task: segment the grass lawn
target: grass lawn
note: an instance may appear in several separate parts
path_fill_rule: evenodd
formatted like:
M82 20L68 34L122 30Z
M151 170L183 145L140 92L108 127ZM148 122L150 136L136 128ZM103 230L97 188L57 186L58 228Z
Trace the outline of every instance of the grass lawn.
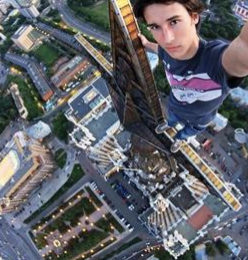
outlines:
M68 0L68 6L74 11L76 16L78 16L78 18L83 17L85 20L95 24L101 28L107 31L109 31L110 27L109 22L108 1L103 1L102 3L88 7L83 7L85 6L80 5L80 1L76 0Z
M113 214L109 213L106 215L106 217L110 224L111 223L119 233L121 233L125 230L124 229L119 223L112 215Z
M113 229L112 231L111 226L109 222L107 222L107 220L103 218L99 219L95 224L95 226L96 226L101 229L105 231L106 232L113 232Z
M43 114L43 111L41 107L41 104L38 104L39 100L39 95L37 91L34 86L29 85L21 78L17 76L13 76L9 75L8 78L9 82L13 82L17 84L19 88L20 94L24 102L24 104L28 111L28 120L31 120Z
M98 207L101 207L102 206L102 202L101 202L90 188L91 187L87 187L84 189L86 189L90 196L90 197Z
M81 167L80 164L75 164L71 173L71 175L66 184L67 184L68 187L70 187L83 177L85 175L84 172Z
M43 62L47 67L51 67L54 63L60 56L60 55L56 49L46 43L40 45L33 53L38 60Z
M60 149L56 151L55 154L55 160L57 164L60 168L63 168L66 162L67 156L66 152L62 149Z

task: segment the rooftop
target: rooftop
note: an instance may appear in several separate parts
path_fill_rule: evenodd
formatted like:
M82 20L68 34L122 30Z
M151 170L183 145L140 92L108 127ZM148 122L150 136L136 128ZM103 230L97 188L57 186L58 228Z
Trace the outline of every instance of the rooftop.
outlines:
M73 111L73 115L76 119L78 121L82 120L86 115L92 111L92 109L96 106L101 102L103 102L105 98L109 95L107 87L105 82L102 78L98 78L97 80L87 87L82 90L76 97L70 101L69 100L69 105Z
M15 184L19 180L23 177L23 175L34 165L33 158L29 155L31 155L31 151L29 149L29 145L32 140L28 141L24 133L22 132L17 132L9 142L6 146L2 152L6 155L0 163L0 172L5 172L3 180L1 176L0 197L4 196Z
M87 127L96 139L92 144L93 147L96 143L97 143L105 136L108 129L118 121L119 121L118 117L116 113L113 109L109 109L108 111L103 114L100 118L91 120Z
M192 215L188 221L189 223L194 229L199 230L212 219L213 215L213 212L205 205L201 207L196 213Z
M176 196L171 196L170 199L173 203L174 204L181 209L186 212L192 207L196 204L197 204L197 202L194 197L193 197L191 193L187 188L186 186L182 185L180 190L174 195Z

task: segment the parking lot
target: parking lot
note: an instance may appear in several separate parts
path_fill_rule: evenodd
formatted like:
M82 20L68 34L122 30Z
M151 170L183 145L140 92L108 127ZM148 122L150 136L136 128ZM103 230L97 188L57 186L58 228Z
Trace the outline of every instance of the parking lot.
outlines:
M150 207L149 200L143 195L142 191L139 190L133 182L129 180L129 178L125 173L124 171L120 171L120 172L115 174L109 181L111 185L111 186L115 191L123 200L126 204L128 206L129 210L137 212L137 214L142 214L146 209Z

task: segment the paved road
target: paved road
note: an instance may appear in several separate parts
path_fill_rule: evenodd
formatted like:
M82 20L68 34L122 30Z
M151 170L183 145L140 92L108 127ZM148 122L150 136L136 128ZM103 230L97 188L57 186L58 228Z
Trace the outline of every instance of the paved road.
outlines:
M248 206L246 203L241 210L237 213L232 211L227 212L227 213L221 220L218 224L218 226L212 226L212 227L208 229L208 232L209 236L213 238L217 236L223 236L223 237L227 235L231 236L241 247L242 249L240 255L241 257L248 256L248 243L247 245L248 237ZM245 232L240 232L243 227L244 231ZM247 226L247 229L244 229L244 227Z
M95 28L95 26L88 24L90 23L83 22L75 17L74 13L69 9L67 5L65 0L53 0L53 3L60 13L63 20L66 23L70 26L75 28L80 31L86 34L95 38L108 44L110 44L111 41L110 34L106 32L101 31Z
M0 221L0 255L3 259L12 260L37 260L41 259L41 258L38 253L35 249L31 244L26 242L26 237L24 240L23 237L25 237L25 233L16 232L15 230L10 227L6 220L2 217Z

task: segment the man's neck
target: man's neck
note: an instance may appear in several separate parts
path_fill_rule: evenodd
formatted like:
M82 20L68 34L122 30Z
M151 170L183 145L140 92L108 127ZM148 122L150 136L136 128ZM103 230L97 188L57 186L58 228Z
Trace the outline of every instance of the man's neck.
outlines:
M194 57L196 54L199 48L200 39L198 35L197 35L193 42L192 43L191 47L189 48L187 57L185 58L188 60Z

